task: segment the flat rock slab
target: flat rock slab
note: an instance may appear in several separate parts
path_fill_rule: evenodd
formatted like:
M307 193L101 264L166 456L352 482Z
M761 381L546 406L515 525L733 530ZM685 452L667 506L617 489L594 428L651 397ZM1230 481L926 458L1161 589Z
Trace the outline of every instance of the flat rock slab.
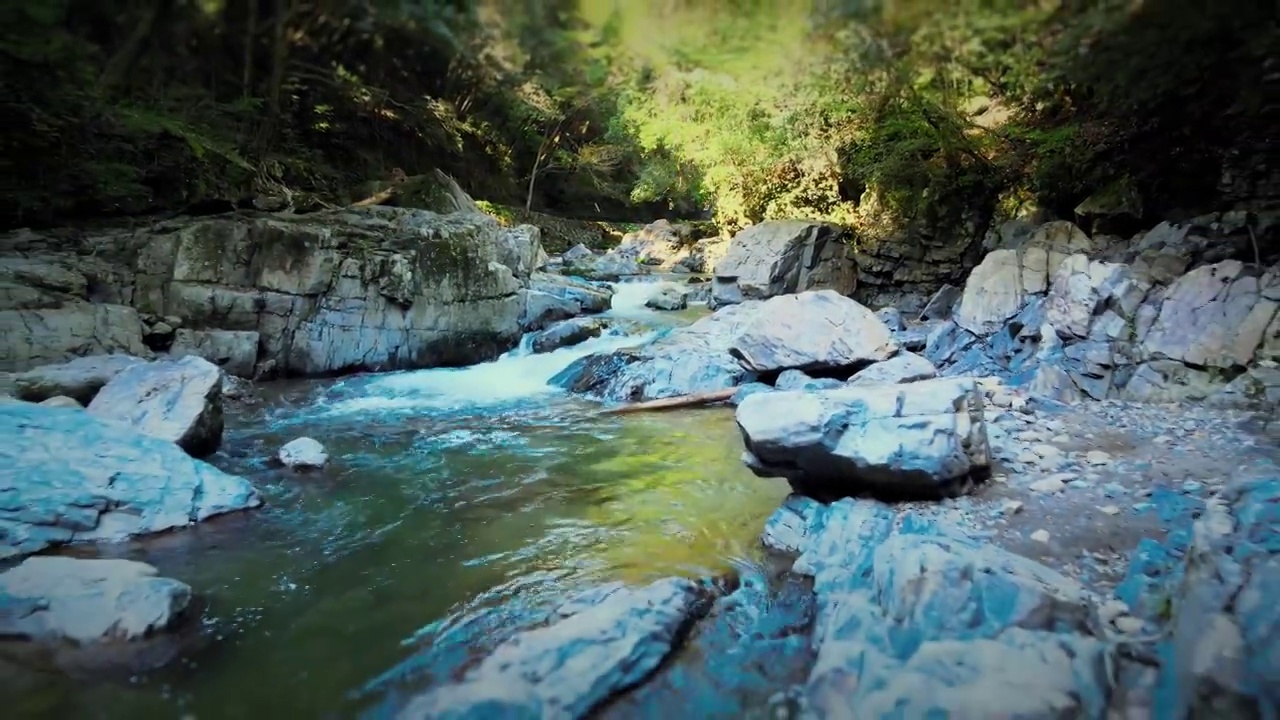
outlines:
M125 422L145 434L175 443L194 457L203 457L216 451L220 445L223 428L222 397L222 371L215 365L197 356L130 366L118 374L102 388L88 408L88 413L104 419Z
M616 693L642 682L668 656L680 636L704 610L709 598L707 588L691 580L671 577L640 588L606 586L606 591L592 594L589 602L570 602L565 611L571 614L550 625L519 634L500 646L467 675L461 683L441 687L411 702L398 716L405 719L494 718L581 718Z
M60 557L33 557L0 575L0 636L40 642L69 641L82 644L106 641L134 641L166 629L179 621L191 601L192 591L184 582L157 576L156 568L144 563L118 559L79 559Z
M88 405L102 388L117 375L132 366L145 363L145 359L125 354L111 354L82 357L63 363L40 366L13 376L14 395L23 400L38 402L58 396L70 397L82 405Z
M872 387L844 387L830 390L765 392L745 398L737 408L737 421L747 448L743 461L760 477L786 477L798 493L822 498L834 498L867 493L891 496L936 496L962 489L966 480L984 478L991 465L983 408L983 395L974 379L956 378L928 380L910 384Z
M898 349L886 325L869 308L832 290L821 290L773 298L756 307L750 320L729 345L729 352L750 372L770 372L788 369L815 370L854 368L889 359Z
M262 502L250 482L193 459L172 442L145 435L122 423L105 421L79 409L47 407L23 402L0 403L0 475L0 558L32 553L49 546L84 540L121 540L136 535L180 527L219 514L258 506Z

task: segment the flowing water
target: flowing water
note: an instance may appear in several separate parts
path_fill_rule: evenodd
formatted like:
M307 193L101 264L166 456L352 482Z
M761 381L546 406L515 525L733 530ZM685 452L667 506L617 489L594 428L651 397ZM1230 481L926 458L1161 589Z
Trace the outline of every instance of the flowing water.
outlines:
M192 529L101 552L153 562L165 574L189 583L207 600L200 635L206 642L162 670L116 682L96 682L22 673L20 682L0 679L0 688L19 717L198 718L388 716L402 701L529 623L566 595L604 581L640 582L674 574L761 573L757 539L765 519L786 495L785 483L754 478L740 463L741 444L730 410L712 409L618 416L598 415L599 405L548 386L546 380L580 356L607 348L634 345L667 327L689 322L706 309L661 315L642 308L649 289L642 284L621 284L610 315L634 334L606 336L541 356L517 350L496 361L466 368L356 376L337 382L279 383L266 388L262 408L230 416L225 448L213 462L255 480L269 502L263 510L217 519ZM303 434L324 441L333 459L325 472L301 475L270 467L267 460L282 443Z

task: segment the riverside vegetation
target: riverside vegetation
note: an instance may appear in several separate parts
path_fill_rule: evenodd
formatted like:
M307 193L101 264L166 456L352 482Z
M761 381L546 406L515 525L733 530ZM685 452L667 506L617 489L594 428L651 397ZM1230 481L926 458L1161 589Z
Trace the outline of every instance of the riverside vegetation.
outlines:
M242 717L259 713L406 717L1271 717L1280 706L1274 590L1280 579L1280 165L1275 153L1277 18L1257 4L1137 3L876 3L244 0L46 1L0 6L5 107L0 273L0 687L18 717Z

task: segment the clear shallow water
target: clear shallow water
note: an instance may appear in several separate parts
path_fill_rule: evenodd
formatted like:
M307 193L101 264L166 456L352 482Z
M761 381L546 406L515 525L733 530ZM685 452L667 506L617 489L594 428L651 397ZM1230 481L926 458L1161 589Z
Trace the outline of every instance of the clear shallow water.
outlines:
M759 530L786 493L785 483L754 478L740 463L741 444L730 410L718 409L620 416L599 415L597 405L546 386L546 380L577 357L599 349L636 343L665 326L686 323L706 310L660 315L642 309L647 287L622 284L612 314L638 324L638 336L605 338L543 356L512 355L478 367L359 376L335 383L276 384L260 410L232 417L225 448L214 463L255 479L270 506L141 543L103 549L104 554L140 558L189 583L208 599L203 632L212 642L162 670L124 683L86 683L45 675L0 681L0 695L16 697L18 717L198 718L387 716L403 699L501 640L570 593L607 580L641 582L672 574L704 575L757 566ZM333 460L324 473L296 476L266 464L279 445L302 434L325 442Z

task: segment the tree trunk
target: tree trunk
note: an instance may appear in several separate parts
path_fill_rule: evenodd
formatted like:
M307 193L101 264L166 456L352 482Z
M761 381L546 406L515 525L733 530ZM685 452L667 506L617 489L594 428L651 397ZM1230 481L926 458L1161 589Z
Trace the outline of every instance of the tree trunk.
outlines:
M601 414L621 414L707 405L728 400L740 389L736 387L720 390L628 404L603 410Z
M254 77L254 62L256 46L257 24L259 12L258 0L248 0L248 9L244 39L242 86L242 96L246 98L252 97Z
M268 148L274 139L281 110L281 96L288 58L287 27L291 10L291 0L274 0L274 11L273 42L271 60L271 72L266 97L266 117L258 139L261 148Z
M141 19L119 50L112 56L98 81L97 89L100 94L108 95L115 91L130 73L154 34L158 24L173 6L175 0L152 0Z

